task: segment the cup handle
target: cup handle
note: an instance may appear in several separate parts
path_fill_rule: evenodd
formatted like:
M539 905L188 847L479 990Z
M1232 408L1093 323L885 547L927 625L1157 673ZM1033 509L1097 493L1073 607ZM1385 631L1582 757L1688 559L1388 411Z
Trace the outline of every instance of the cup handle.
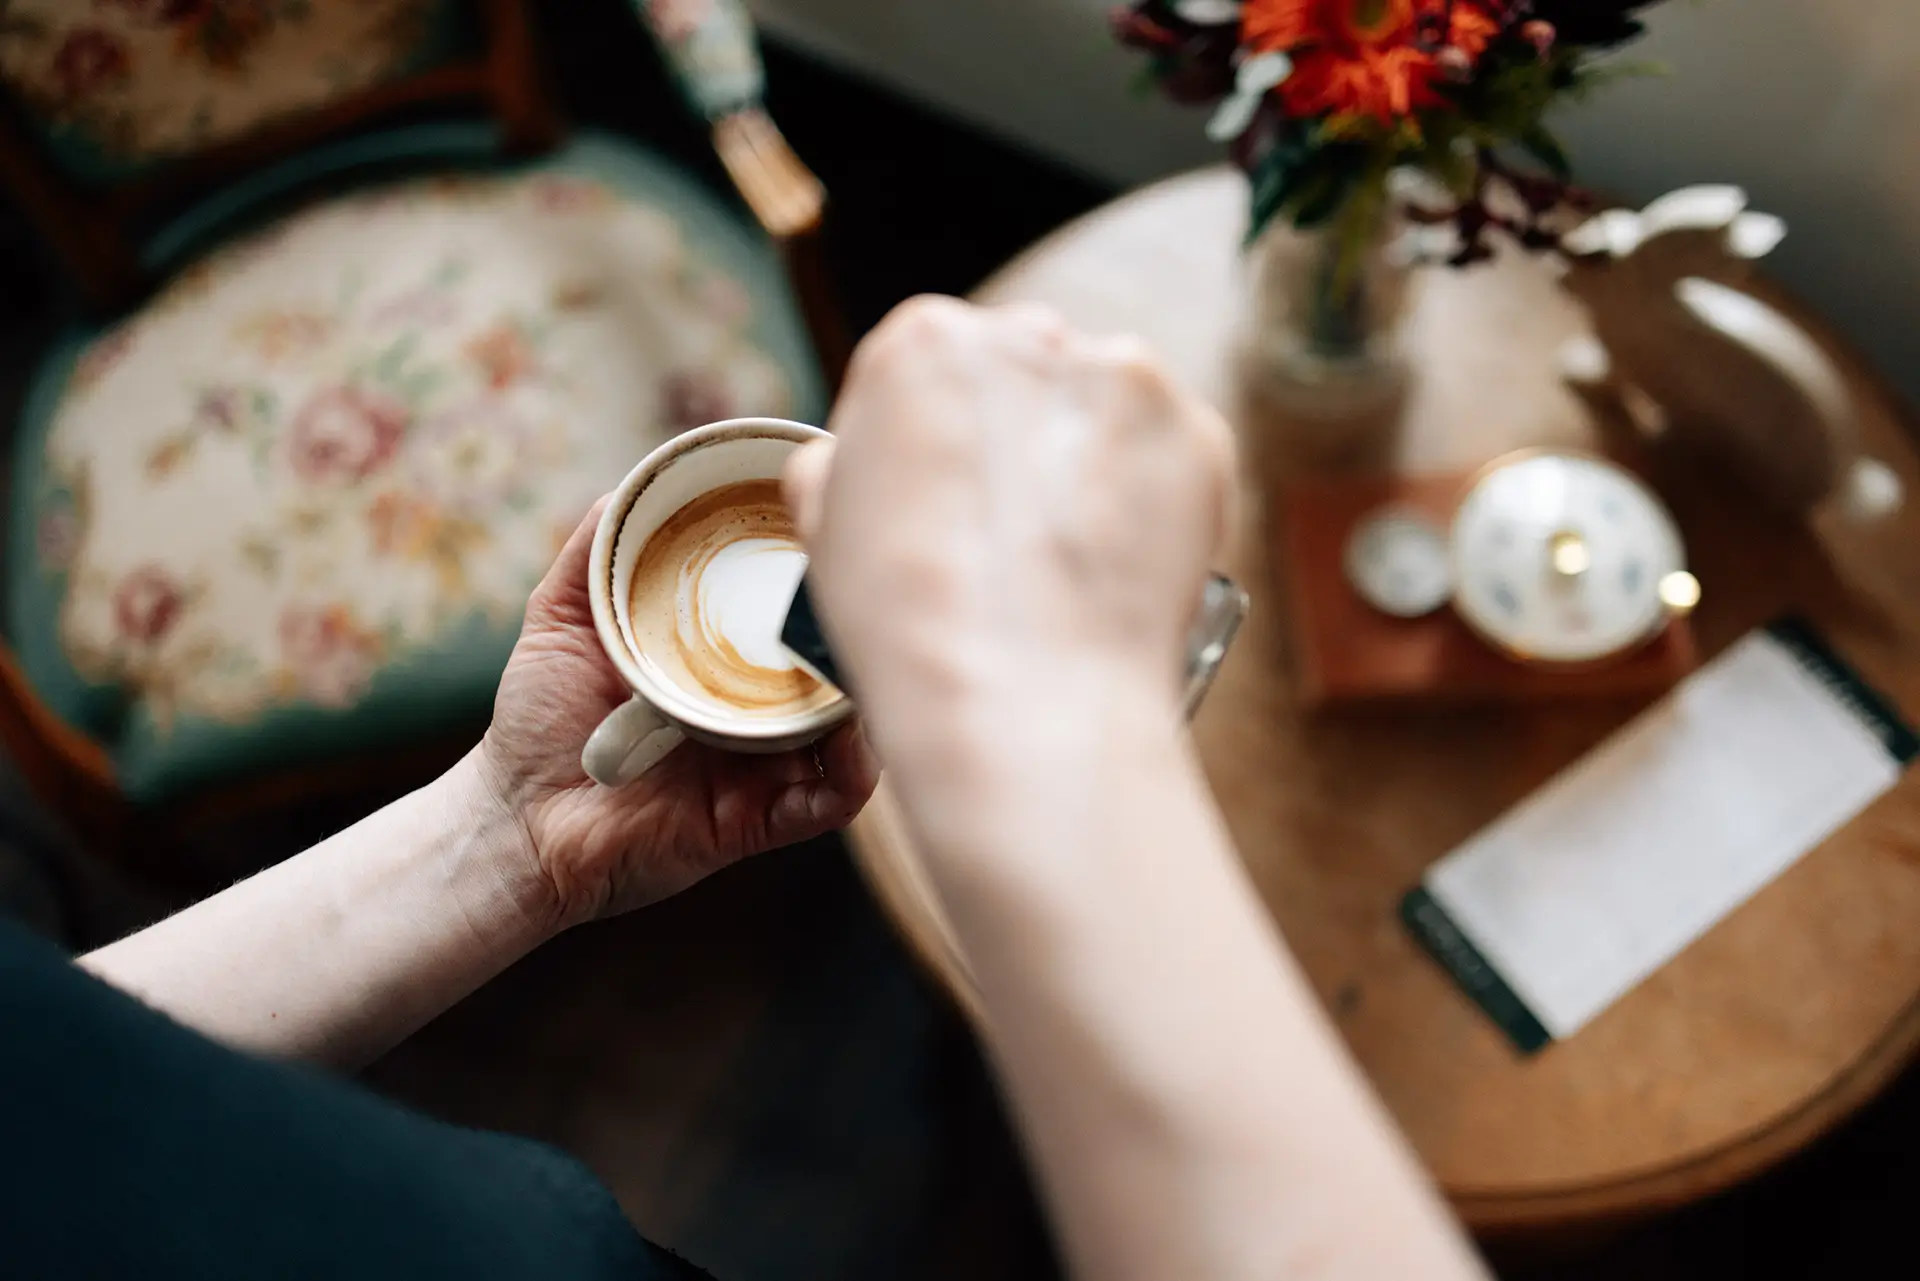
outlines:
M595 730L582 751L581 762L585 771L596 783L609 787L623 786L641 778L685 740L682 731L645 700L636 696L607 716Z

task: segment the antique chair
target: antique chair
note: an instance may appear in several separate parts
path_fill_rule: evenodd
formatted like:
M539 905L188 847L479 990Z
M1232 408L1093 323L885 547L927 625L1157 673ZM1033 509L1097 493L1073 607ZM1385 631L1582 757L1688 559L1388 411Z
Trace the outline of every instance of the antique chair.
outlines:
M98 844L166 867L164 834L448 756L483 723L527 593L592 500L672 432L737 413L818 416L845 353L812 256L824 195L761 110L759 54L738 0L650 0L639 5L711 132L752 220L655 155L619 137L563 135L540 87L526 14L518 0L363 0L355 5L266 0L0 0L0 175L103 324L74 334L41 363L18 425L11 482L7 649L0 652L0 736L38 793Z

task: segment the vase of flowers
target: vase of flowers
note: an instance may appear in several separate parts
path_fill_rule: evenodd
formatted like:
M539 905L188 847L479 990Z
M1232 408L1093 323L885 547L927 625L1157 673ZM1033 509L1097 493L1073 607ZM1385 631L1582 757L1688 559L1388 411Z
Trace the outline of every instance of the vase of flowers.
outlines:
M1244 343L1251 368L1288 409L1339 421L1392 401L1404 386L1407 368L1400 330L1407 312L1413 264L1407 227L1385 200L1356 204L1336 226L1301 231L1283 223L1270 224L1247 248L1250 281L1249 324Z
M1414 267L1436 261L1463 268L1492 257L1496 232L1530 250L1553 249L1583 203L1545 118L1551 108L1633 68L1604 56L1643 31L1634 13L1654 0L1136 0L1113 16L1118 38L1147 56L1147 79L1177 101L1213 106L1208 131L1249 175L1252 200L1248 249L1254 290L1248 348L1261 378L1294 409L1339 414L1368 411L1398 393L1407 372L1399 337Z

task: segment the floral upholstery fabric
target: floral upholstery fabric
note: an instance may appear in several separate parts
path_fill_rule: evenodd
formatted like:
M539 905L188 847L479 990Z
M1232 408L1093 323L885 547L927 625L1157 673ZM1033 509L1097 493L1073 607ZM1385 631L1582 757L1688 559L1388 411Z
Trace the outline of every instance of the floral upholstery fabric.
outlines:
M479 643L486 652L463 695L467 711L485 707L528 592L590 504L653 447L682 429L732 415L814 413L811 375L793 356L804 348L769 261L726 212L681 185L668 200L579 163L600 144L578 144L556 161L508 176L435 177L336 198L224 247L179 275L148 307L82 349L53 404L34 462L34 577L58 585L54 650L85 686L110 688L138 710L147 761L123 769L173 771L167 754L184 726L226 726L240 743L269 714L292 707L336 713L374 701L381 673L404 667L445 684L444 655ZM15 632L33 629L33 606L15 601Z
M444 5L434 0L0 0L0 73L40 116L57 143L75 144L108 167L134 167L234 138L275 118L316 108L402 71L442 25Z
M718 118L759 102L764 93L764 70L756 44L753 22L741 0L635 0L695 107L708 118Z

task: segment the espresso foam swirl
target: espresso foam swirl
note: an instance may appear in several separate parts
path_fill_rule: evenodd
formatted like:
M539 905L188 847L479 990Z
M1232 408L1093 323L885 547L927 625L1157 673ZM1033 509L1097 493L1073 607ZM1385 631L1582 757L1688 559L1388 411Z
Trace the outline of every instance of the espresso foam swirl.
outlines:
M683 691L735 714L768 717L791 715L829 703L838 695L797 666L779 638L784 614L806 564L775 480L757 480L721 487L686 505L649 538L636 562L631 597L632 618L643 656Z

